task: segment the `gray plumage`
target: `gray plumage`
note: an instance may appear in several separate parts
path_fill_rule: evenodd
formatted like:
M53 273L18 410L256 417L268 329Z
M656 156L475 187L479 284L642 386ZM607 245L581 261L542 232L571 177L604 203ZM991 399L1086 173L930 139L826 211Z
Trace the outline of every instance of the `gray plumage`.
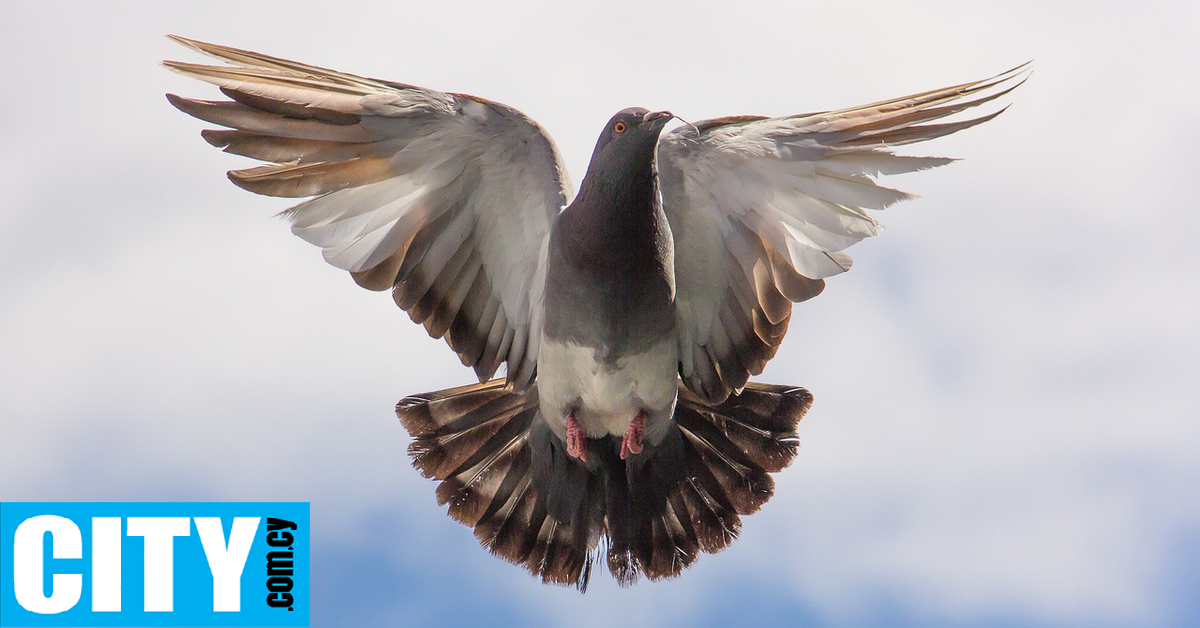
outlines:
M671 114L632 107L616 114L602 131L578 195L573 196L560 156L545 130L515 109L486 99L358 76L247 51L175 37L177 42L228 63L225 67L166 61L167 68L218 86L229 102L167 97L176 108L227 129L203 131L204 140L226 151L268 163L228 173L232 183L258 194L308 199L285 213L295 234L322 249L325 259L367 289L390 290L396 303L435 338L444 338L481 383L402 399L396 412L414 440L409 452L418 471L439 482L436 498L490 550L549 582L587 586L593 564L602 557L620 583L676 576L702 553L721 550L738 535L740 517L756 511L774 492L770 474L783 469L797 453L796 425L813 401L805 389L749 383L775 354L787 331L792 305L820 294L826 278L850 268L844 249L879 230L866 209L880 209L912 195L877 184L876 177L941 166L951 159L895 155L892 148L945 135L990 120L1000 112L950 123L937 121L1008 94L1027 72L1025 65L991 78L847 109L781 117L733 116L680 126L663 134ZM490 379L505 364L505 378Z
M670 118L668 114L643 123L649 111L633 107L616 114L604 128L578 195L556 218L551 227L547 275L545 335L552 339L582 343L600 350L603 362L612 363L623 353L643 351L674 330L674 292L673 249L670 230L659 199L656 176L653 171L654 152L661 129ZM612 129L618 122L630 130L618 135Z
M661 205L653 165L658 136L671 114L632 107L616 114L601 133L578 196L552 221L547 264L543 341L539 358L541 409L553 432L565 439L565 417L574 412L585 434L592 438L623 434L634 415L644 410L651 444L657 443L666 433L675 400L677 353L674 341L675 321L673 250L670 229Z

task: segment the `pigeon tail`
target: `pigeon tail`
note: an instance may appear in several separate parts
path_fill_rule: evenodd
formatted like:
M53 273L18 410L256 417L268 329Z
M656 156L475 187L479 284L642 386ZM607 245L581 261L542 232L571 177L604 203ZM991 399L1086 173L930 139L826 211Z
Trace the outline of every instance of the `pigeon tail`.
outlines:
M565 444L549 433L544 421L539 420L537 387L514 393L501 378L484 383L407 397L397 404L397 415L414 439L408 450L414 466L426 477L441 481L435 493L439 504L448 506L448 515L473 529L480 544L499 557L522 566L547 583L574 585L586 591L602 525L602 484L590 471L570 461ZM556 491L547 491L535 477L557 476ZM546 446L556 442L557 449L546 450ZM550 453L535 460L535 453ZM531 447L531 441L544 446Z
M399 402L396 412L415 440L409 450L414 465L424 476L441 481L436 496L455 520L474 528L477 540L492 553L525 568L545 582L574 586L585 592L593 565L603 554L611 573L623 587L643 576L653 580L677 576L703 552L717 552L733 542L741 527L740 517L756 512L774 493L771 474L787 466L797 453L796 425L813 401L807 389L751 383L718 405L707 404L680 384L675 416L667 436L658 444L645 443L644 453L620 459L621 439L614 436L587 440L587 461L571 457L566 446L538 416L537 386L519 394L506 388L502 380L409 397Z
M655 445L646 442L644 452L625 461L618 460L619 438L610 436L613 446L599 449L608 455L604 465L607 472L606 519L607 564L621 586L633 584L641 574L653 581L677 576L703 552L716 553L736 539L741 527L740 517L756 512L775 493L771 474L785 468L798 452L797 424L812 404L812 395L804 388L751 383L719 404L708 404L681 384L673 422L664 440Z

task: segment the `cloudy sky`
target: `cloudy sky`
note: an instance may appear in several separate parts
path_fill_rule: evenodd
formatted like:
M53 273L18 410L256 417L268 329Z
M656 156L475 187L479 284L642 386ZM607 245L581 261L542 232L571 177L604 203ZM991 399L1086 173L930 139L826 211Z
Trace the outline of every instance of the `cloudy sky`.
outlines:
M716 2L503 3L207 2L193 5L41 2L6 6L0 57L6 61L0 111L0 500L293 500L313 502L313 625L431 625L433 621L511 626L705 625L916 626L1183 626L1200 624L1200 423L1194 393L1200 382L1200 219L1191 178L1200 159L1199 10L1194 3L879 1L824 3L744 1ZM382 295L361 290L272 216L289 203L248 194L227 183L223 172L245 162L207 147L197 135L202 125L167 106L164 91L211 99L216 90L163 71L159 59L201 60L162 35L181 34L378 77L485 96L520 108L550 130L578 182L603 121L623 107L668 108L691 119L741 113L777 115L852 105L978 78L1035 58L1035 74L996 121L914 151L965 158L952 166L891 180L923 198L887 210L885 234L854 247L857 266L795 312L787 341L761 380L807 386L818 400L801 426L802 454L778 479L778 493L725 553L703 557L680 580L621 589L601 573L587 595L537 584L521 570L488 555L434 504L433 487L406 463L407 437L391 411L400 396L470 382L472 376L439 341L430 340Z

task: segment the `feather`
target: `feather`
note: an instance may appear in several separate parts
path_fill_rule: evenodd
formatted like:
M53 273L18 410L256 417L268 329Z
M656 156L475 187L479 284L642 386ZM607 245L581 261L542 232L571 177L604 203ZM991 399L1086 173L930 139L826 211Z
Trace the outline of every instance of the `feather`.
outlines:
M756 263L753 268L754 289L760 306L760 310L767 320L774 324L781 322L790 316L792 303L782 292L776 284L773 272L768 261L760 259Z
M424 294L408 311L411 319L418 324L426 323L434 310L450 290L453 284L473 254L471 247L460 244L458 248L436 272L431 272L428 276L433 277ZM432 334L432 328L426 328L430 333L431 337L438 338L441 334Z
M383 154L378 147L380 143L351 143L278 137L233 130L214 130L208 129L201 132L202 137L211 145L229 153L248 157L262 161L281 163L295 162L300 163L333 162L365 157L376 156Z
M324 82L347 87L355 87L360 91L371 92L389 89L411 87L386 81L376 80L317 66L271 56L260 53L186 38L175 35L167 35L174 41L208 56L245 68L275 69L283 73L293 74L315 78L320 77Z
M802 124L820 123L824 125L813 129L828 132L834 130L843 130L872 121L897 115L897 112L926 109L999 86L1023 76L1028 70L1030 63L1026 63L990 78L951 86L846 109L788 117L789 120ZM1013 88L1024 82L1023 77Z
M768 249L771 270L775 285L785 297L794 302L801 302L813 298L822 292L825 284L822 279L812 279L798 273L795 268L790 265L780 253L773 249Z
M486 276L481 266L471 284L466 291L466 296L452 320L446 334L447 342L458 355L465 366L471 366L480 362L486 346L487 334L482 328L484 324L491 326L493 321L482 321L482 315L489 302L486 291Z
M386 259L370 269L351 273L352 277L359 286L374 291L382 291L394 288L399 267L403 260L404 251L402 247Z
M1006 107L1000 110L988 115L960 122L912 126L872 135L846 140L846 145L857 146L869 146L873 145L900 146L934 139L976 126L993 119L1008 109Z
M475 280L479 276L482 266L476 257L472 257L466 263L458 276L453 279L449 284L433 309L430 316L426 321L426 329L431 337L440 338L449 332L451 326L462 310L462 306L470 291L475 285ZM455 343L451 342L451 348L456 350Z
M507 317L497 303L498 308L494 317L494 321L487 337L487 343L488 349L475 368L477 376L482 380L492 376L499 368L501 362L507 358L511 348L511 344L516 332L507 322Z
M228 172L229 178L235 185L255 193L279 197L304 197L325 194L343 189L382 181L394 175L387 158L355 158L331 163L287 164L263 166Z
M862 175L873 176L914 172L952 163L955 159L935 157L921 157L897 155L879 149L863 149L836 153L821 159L820 164L822 168L846 175Z
M220 91L232 100L257 110L290 118L313 120L339 126L347 126L359 123L362 119L359 114L322 107L302 99L297 101L283 97L274 97L261 95L261 91L252 89L252 85L240 84L236 86L230 85L221 87ZM357 105L348 108L357 112Z
M374 141L383 138L367 130L361 124L345 125L334 125L315 120L291 118L260 111L237 102L210 101L191 99L169 94L167 98L172 105L187 114L211 123L252 133L299 139L357 143Z

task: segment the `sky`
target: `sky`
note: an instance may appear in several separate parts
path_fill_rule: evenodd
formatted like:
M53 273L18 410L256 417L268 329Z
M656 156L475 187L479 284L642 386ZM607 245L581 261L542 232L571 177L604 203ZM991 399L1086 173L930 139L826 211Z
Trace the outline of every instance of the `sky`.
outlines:
M0 116L0 501L118 500L309 501L313 519L313 625L609 626L616 620L636 625L1107 627L1200 626L1200 424L1193 393L1200 382L1200 219L1190 181L1200 156L1198 5L1188 3L895 1L718 3L665 1L596 3L514 2L15 3L6 7L0 58L6 59ZM362 290L273 217L290 203L242 192L223 175L247 162L212 149L198 137L204 125L169 107L164 92L215 99L215 89L162 70L160 59L204 60L164 38L170 32L363 74L499 100L537 119L555 139L575 182L581 180L596 136L611 114L630 105L669 110L691 120L734 114L780 115L848 106L985 77L1033 58L1033 78L1006 99L1013 106L993 122L906 152L963 158L954 165L886 180L921 197L876 215L888 229L851 249L856 266L794 312L789 337L759 381L806 386L817 400L800 427L801 454L777 479L777 493L726 551L701 558L679 579L623 589L599 572L587 594L543 585L486 552L436 505L433 485L410 468L393 406L403 396L474 381L441 341L431 340L383 295Z

